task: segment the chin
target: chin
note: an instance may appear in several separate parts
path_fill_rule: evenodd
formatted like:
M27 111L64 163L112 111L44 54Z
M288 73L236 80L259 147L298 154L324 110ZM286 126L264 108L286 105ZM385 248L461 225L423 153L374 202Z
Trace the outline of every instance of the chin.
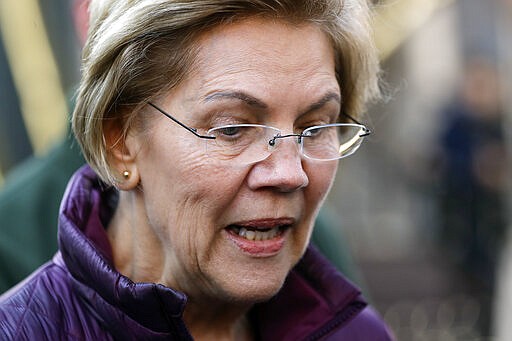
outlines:
M252 304L268 300L277 294L282 287L288 275L300 258L305 248L306 241L292 234L287 234L286 242L276 255L267 255L255 254L247 252L238 246L236 242L229 242L228 252L217 258L210 268L209 276L212 286L213 294L227 302L239 302L245 304Z
M276 267L257 267L259 266L246 267L241 271L236 273L232 273L222 279L222 283L218 283L226 295L226 298L231 301L237 301L241 303L245 303L252 304L268 300L277 294L283 285L292 265L282 266Z
M282 286L284 282L284 278L279 281L270 281L264 282L260 280L256 281L249 280L243 279L239 281L239 286L230 290L231 294L230 294L232 301L237 301L243 304L250 304L250 305L266 301L270 299L278 293Z

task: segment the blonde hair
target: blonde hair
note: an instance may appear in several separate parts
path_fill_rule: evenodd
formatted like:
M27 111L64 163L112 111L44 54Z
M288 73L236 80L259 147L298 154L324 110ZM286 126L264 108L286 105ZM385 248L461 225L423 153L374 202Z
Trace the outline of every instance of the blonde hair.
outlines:
M133 124L135 116L146 103L178 85L192 67L197 50L196 39L200 33L223 23L253 16L261 16L284 20L294 23L312 23L319 26L331 39L336 53L336 70L341 90L343 112L356 116L363 112L367 101L379 96L378 79L379 67L369 25L370 11L366 0L115 0L91 0L89 35L83 53L82 77L72 118L72 126L87 161L102 179L109 184L115 184L116 177L108 162L108 148L104 136L105 122L110 120L120 124L124 136Z

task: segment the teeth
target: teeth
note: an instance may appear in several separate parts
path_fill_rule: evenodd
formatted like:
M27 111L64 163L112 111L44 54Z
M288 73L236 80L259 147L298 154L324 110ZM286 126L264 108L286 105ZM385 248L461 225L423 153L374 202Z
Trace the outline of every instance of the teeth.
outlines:
M256 232L252 231L247 231L245 235L245 238L251 240L255 240Z
M245 237L246 237L247 231L245 228L241 228L238 233L240 235L238 236Z
M248 229L241 227L238 232L238 235L246 239L253 241L260 241L269 240L275 238L279 233L279 227L276 227L271 229L267 231L262 231L246 230Z

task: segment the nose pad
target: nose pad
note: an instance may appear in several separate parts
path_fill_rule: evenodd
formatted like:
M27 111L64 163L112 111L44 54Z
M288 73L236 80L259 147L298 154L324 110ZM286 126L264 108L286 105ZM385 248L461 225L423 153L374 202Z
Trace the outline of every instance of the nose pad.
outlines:
M249 180L249 184L252 188L263 187L269 187L274 188L281 192L292 192L301 188L306 187L309 183L309 179L302 165L302 157L299 143L296 135L288 135L275 137L269 141L268 146L270 153L268 157L254 167L253 172L250 176ZM292 139L284 138L294 136Z
M298 134L294 134L282 135L278 134L274 136L268 141L267 147L268 151L272 153L272 152L276 150L281 143L283 139L286 139L291 138L295 141L298 148L297 149L298 153L301 154L301 149L299 148L301 139L302 136Z

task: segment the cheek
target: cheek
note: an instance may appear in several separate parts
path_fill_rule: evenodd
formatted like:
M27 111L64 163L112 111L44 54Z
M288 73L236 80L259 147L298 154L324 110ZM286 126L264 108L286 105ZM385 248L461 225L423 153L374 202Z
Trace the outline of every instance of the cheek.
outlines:
M333 184L337 170L338 166L338 162L325 162L306 166L306 171L309 175L310 182L308 188L308 194L310 203L316 203L321 204L329 192Z
M142 186L147 207L148 217L152 224L160 226L167 226L169 230L180 229L179 233L189 234L193 232L187 228L187 232L181 230L182 226L199 226L204 227L214 225L218 218L236 195L243 181L244 175L238 172L220 167L205 155L204 151L196 144L183 140L173 144L171 149L167 143L154 144L144 152L144 158L140 160Z

